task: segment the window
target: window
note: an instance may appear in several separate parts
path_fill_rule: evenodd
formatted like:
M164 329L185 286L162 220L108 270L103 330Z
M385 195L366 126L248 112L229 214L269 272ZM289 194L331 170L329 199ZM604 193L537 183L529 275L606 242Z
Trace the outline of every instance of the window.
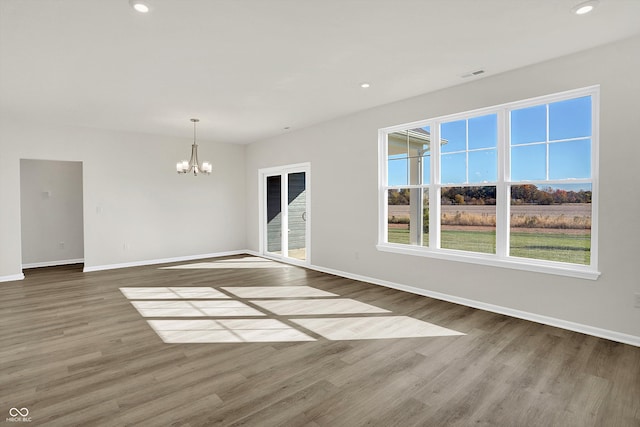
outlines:
M380 227L378 248L383 250L597 279L597 175L597 114L599 87L582 89L384 129L380 129Z

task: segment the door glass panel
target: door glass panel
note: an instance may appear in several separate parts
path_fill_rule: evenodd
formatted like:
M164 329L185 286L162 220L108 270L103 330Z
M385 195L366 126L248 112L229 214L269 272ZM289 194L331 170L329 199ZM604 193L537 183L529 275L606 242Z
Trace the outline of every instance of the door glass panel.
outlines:
M281 253L282 227L282 222L281 187L281 176L268 176L266 179L267 223L267 251L274 253Z
M306 260L306 201L305 172L294 173L288 174L288 256L295 259Z

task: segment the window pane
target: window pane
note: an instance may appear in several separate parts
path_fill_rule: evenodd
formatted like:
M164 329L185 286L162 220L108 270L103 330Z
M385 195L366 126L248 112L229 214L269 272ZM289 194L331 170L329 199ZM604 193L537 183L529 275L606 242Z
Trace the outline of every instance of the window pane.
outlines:
M484 187L451 187L442 189L441 206L441 244L442 248L494 254L496 245L496 186L486 186Z
M407 131L401 131L388 134L387 138L388 154L389 158L396 158L407 157L409 156L408 149L408 136Z
M469 182L472 183L495 182L497 179L497 150L495 149L488 150L472 151L468 153L469 165Z
M430 184L430 170L431 172L430 166L431 156L427 154L427 155L423 156L422 159L422 183L425 184Z
M441 183L447 184L466 183L466 152L461 153L449 154L443 154L441 157Z
M429 244L429 191L426 187L423 191L422 219L422 245L428 248Z
M408 130L408 142L409 156L421 156L425 153L430 152L430 141L431 135L429 125L421 128L416 128Z
M421 182L418 184L429 184L430 182L431 140L431 135L430 126L425 126L421 128L415 129L413 130L422 137L420 151L416 154L421 157L418 174L419 172L421 175Z
M408 189L403 189L397 190L393 189L388 191L387 215L388 221L388 225L387 242L392 243L410 244L409 228L410 220L410 211L411 191Z
M474 118L468 120L468 149L491 148L497 146L497 115L495 114L488 115Z
M538 144L534 145L511 147L511 181L542 180L546 179L546 144Z
M466 150L466 120L460 120L458 121L443 123L441 126L441 140L442 147L441 149L442 153Z
M424 166L422 164L423 156L430 153L431 135L429 126L411 129L391 133L387 135L388 167L388 185L421 185L425 176ZM427 164L426 176L429 177L429 165Z
M387 204L387 242L394 243L412 245L421 245L428 246L428 189L407 188L403 189L393 189L388 191Z
M549 179L555 179L586 178L591 178L591 140L581 140L553 143L549 144Z
M401 131L388 134L387 139L387 146L388 156L387 161L388 185L408 185L408 164L407 160L408 154L408 144L407 140L408 136L407 131Z
M388 163L388 185L392 186L399 185L408 185L408 159L406 158L395 159L389 158Z
M542 189L533 185L511 186L510 256L589 265L590 261L592 207L591 202L591 185L573 184L569 185L555 185Z
M409 185L418 185L422 184L423 175L422 166L422 157L411 157L408 159L409 175Z
M546 105L542 105L521 109L511 111L511 145L516 145L520 144L546 141Z
M591 97L587 96L549 104L549 140L555 140L572 138L591 137Z

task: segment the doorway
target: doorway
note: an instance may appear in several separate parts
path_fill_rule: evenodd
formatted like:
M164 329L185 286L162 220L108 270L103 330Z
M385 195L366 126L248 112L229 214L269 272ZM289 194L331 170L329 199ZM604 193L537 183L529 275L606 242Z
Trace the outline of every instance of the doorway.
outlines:
M260 180L261 211L260 220L260 249L262 254L271 257L284 259L289 262L307 265L310 263L309 243L310 227L310 194L309 190L310 174L310 164L307 163L259 170Z
M20 166L22 266L25 269L84 263L83 181L83 173L82 162L26 159L20 159Z

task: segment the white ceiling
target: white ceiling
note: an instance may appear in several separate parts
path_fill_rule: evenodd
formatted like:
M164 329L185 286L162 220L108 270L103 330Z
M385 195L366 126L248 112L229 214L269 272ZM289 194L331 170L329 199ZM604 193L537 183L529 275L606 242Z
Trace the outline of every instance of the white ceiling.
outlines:
M488 76L628 37L640 33L640 0L602 0L593 13L579 17L570 10L579 0L154 0L151 14L135 13L126 0L0 0L0 113L10 118L27 115L33 120L183 137L191 136L191 116L200 118L199 139L238 143L247 143L296 129L358 111L483 77L460 78L462 74L482 68ZM371 82L370 89L359 88L361 82Z

